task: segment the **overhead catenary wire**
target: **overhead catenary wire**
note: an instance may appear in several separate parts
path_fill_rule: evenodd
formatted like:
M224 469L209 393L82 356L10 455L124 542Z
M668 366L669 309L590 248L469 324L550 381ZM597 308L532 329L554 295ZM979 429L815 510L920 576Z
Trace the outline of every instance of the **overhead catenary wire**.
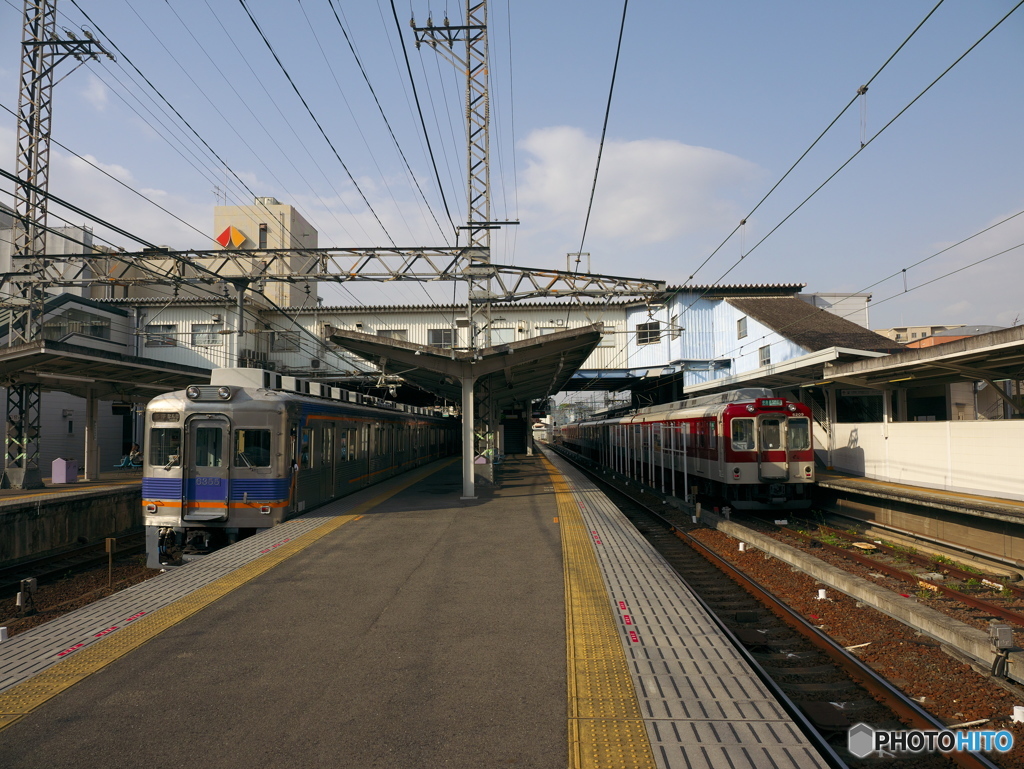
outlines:
M684 285L694 278L699 271L713 258L746 223L819 143L858 99L866 92L868 88L938 9L945 0L940 0L915 27L886 60L857 91L854 95L832 120L800 155L726 237L701 263L688 278ZM862 143L862 148L867 145Z
M402 43L401 47L420 122L424 137L426 141L428 152L445 210L446 214L455 234L457 239L458 231L451 214L441 181L429 135L423 115L420 101L406 47ZM393 0L389 0L395 25L400 41L402 41L401 26Z
M354 187L392 245L396 244L384 224L340 155L307 101L299 89L247 5L245 0L239 0L239 2L292 88L345 172Z
M915 104L1002 24L1018 9L1024 4L1024 0L1019 1L975 42L936 77L865 142L861 144L857 150L823 181L766 234L714 281L711 285L717 285L745 260L747 256L755 250L800 210L857 157ZM698 299L707 294L708 289L693 301L683 312L688 311Z
M401 158L409 175L440 233L447 243L448 239L421 186L400 144L361 59L355 48L347 30L340 17L337 10L335 0L327 0L336 22L341 31L363 77L389 133L393 143Z

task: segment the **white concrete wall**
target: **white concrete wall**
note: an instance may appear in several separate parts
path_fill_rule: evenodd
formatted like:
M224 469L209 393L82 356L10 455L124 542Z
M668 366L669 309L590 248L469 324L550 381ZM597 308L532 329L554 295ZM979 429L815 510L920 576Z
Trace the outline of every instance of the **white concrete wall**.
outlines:
M1020 500L1024 497L1024 420L889 423L838 423L834 425L835 447L832 465L839 471L880 480L938 489Z

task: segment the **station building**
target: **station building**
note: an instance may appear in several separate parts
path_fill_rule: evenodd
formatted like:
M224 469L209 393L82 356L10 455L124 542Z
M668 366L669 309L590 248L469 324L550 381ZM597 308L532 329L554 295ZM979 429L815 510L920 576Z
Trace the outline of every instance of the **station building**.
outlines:
M887 336L870 330L868 294L803 293L804 284L673 286L655 300L573 304L542 302L494 305L489 337L494 347L601 322L601 341L565 388L569 391L607 393L612 400L627 396L633 406L652 405L739 387L768 386L815 408L822 463L856 472L867 472L848 449L850 426L904 422L1001 421L1020 416L1020 372L949 363L944 377L893 377L883 382L831 375L845 366L879 366L891 357L908 354L906 333L924 334L925 328L893 330ZM328 341L340 329L445 349L467 348L470 342L464 306L324 306L317 296L317 283L274 281L274 274L315 268L300 251L270 260L236 260L239 277L253 278L262 293L246 292L241 330L235 289L227 283L212 292L184 284L176 292L166 286L123 284L68 291L47 301L44 336L51 342L93 350L93 354L154 362L169 369L201 373L217 367L250 366L408 398L422 406L436 398L404 386L396 376L380 376L372 365ZM252 206L216 206L213 237L228 251L316 248L318 233L295 209L272 198L257 198ZM86 403L45 381L41 467L45 473L54 457L81 454ZM142 443L139 414L147 398L136 391L120 396L114 384L99 409L100 467L114 466L132 442ZM69 270L76 254L96 249L87 228L75 228L51 244L53 253L68 255ZM920 355L986 348L984 334L913 353ZM0 267L10 266L13 219L0 210ZM961 330L930 325L929 336ZM1010 341L1010 359L1024 343ZM167 270L189 270L167 259Z

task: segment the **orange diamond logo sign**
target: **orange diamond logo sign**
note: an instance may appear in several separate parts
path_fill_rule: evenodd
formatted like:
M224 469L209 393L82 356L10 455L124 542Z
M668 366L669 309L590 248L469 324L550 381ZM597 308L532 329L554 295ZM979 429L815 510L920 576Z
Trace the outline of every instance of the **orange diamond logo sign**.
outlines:
M219 244L224 248L231 246L238 249L246 240L246 236L233 226L228 226L216 239Z

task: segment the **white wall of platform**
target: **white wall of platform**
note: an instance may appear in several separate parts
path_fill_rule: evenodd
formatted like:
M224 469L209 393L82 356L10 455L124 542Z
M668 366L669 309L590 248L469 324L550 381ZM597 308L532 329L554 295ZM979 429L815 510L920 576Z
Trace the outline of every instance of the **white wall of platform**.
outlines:
M834 445L832 464L836 470L873 479L930 488L1020 500L1024 500L1024 420L997 420L993 421L897 422L881 423L837 423L833 425Z

